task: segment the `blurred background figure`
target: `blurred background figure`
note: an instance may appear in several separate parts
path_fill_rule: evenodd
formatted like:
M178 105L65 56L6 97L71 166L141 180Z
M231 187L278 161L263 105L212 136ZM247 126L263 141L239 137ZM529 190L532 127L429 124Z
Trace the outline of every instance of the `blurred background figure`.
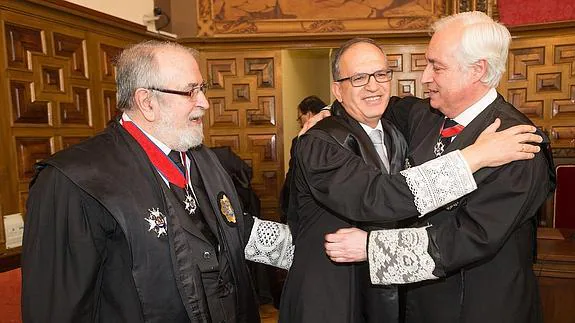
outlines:
M299 103L298 108L298 121L300 124L301 128L309 118L318 113L327 105L320 98L314 95L312 95L305 98ZM293 141L292 146L293 148Z
M307 120L318 113L328 105L325 102L315 95L311 95L304 98L298 105L298 117L297 119L301 128L305 124ZM280 193L280 201L281 217L280 219L282 223L286 223L287 211L289 200L289 186L291 175L291 171L294 161L293 159L294 151L298 137L296 136L291 142L289 168L285 179L283 187Z

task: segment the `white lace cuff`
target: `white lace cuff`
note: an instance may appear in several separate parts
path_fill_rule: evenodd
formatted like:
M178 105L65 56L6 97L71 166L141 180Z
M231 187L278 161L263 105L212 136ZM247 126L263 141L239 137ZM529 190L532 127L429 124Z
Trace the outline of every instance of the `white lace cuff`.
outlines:
M249 240L244 250L246 259L252 261L261 263L285 269L289 269L292 263L294 251L294 247L292 244L292 237L288 225L272 221L261 220L254 217L254 224L250 234Z
M414 196L414 203L421 216L458 199L475 190L477 186L470 168L460 151L456 150L418 166L407 169L400 172L405 178L410 190Z
M372 231L369 235L368 254L368 258L371 282L374 284L384 285L409 283L439 278L433 275L435 264L432 258L427 252L429 239L427 233L426 228L411 228L407 229L400 229Z

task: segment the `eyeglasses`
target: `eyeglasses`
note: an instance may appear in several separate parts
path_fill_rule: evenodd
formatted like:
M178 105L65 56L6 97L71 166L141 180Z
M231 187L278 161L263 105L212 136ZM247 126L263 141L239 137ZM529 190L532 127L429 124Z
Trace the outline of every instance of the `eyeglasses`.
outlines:
M368 73L360 73L353 75L349 77L343 78L335 81L338 82L342 82L348 80L350 81L353 87L360 87L365 85L369 83L370 78L373 76L377 83L383 83L388 82L392 80L393 72L392 70L380 70L370 74Z
M180 95L185 96L187 96L193 99L197 96L200 91L205 94L207 92L209 85L207 82L204 82L200 84L191 88L190 90L186 91L173 90L169 89L165 89L153 87L148 88L148 89L164 93Z

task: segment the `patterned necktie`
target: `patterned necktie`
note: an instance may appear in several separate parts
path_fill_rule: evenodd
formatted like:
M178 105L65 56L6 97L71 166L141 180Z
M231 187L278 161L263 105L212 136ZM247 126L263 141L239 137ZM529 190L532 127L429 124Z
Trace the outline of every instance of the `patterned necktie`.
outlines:
M388 172L389 174L389 166L390 168L388 157L387 159L387 154L383 141L382 135L382 131L378 129L373 129L369 134L369 136L380 158L380 159L383 163L385 168Z
M437 157L441 156L447 147L452 141L454 137L458 135L464 128L464 127L452 119L446 118L440 132L440 136L437 143L434 148L434 153Z
M181 160L180 153L177 151L172 150L168 155L168 156L176 165L184 174L186 173L185 168Z

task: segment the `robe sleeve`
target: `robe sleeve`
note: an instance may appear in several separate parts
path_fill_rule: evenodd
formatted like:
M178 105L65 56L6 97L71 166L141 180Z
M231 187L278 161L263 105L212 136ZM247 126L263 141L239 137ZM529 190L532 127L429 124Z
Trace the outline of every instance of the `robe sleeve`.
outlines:
M23 286L22 291L22 310L24 322L94 322L94 307L97 302L99 274L105 242L105 223L99 223L98 212L92 212L93 205L84 202L88 196L57 170L50 166L41 171L30 191L27 207L22 255Z
M308 188L314 199L334 213L353 221L383 224L425 214L469 193L476 189L476 184L469 167L458 150L398 174L384 174L376 167L366 164L359 156L343 148L328 136L314 135L301 136L297 151L298 171L301 175L296 184L303 193Z
M292 243L292 236L289 228L287 224L280 223L272 221L263 220L253 217L254 223L247 245L244 250L246 260L257 262L284 269L289 269L292 263L295 247Z
M372 231L368 239L368 258L372 284L399 284L439 278L465 267L480 263L494 256L513 232L535 216L538 209L545 199L551 187L547 171L548 167L540 152L534 160L513 162L502 167L485 180L477 190L468 196L456 210L440 224L421 228L414 228Z

